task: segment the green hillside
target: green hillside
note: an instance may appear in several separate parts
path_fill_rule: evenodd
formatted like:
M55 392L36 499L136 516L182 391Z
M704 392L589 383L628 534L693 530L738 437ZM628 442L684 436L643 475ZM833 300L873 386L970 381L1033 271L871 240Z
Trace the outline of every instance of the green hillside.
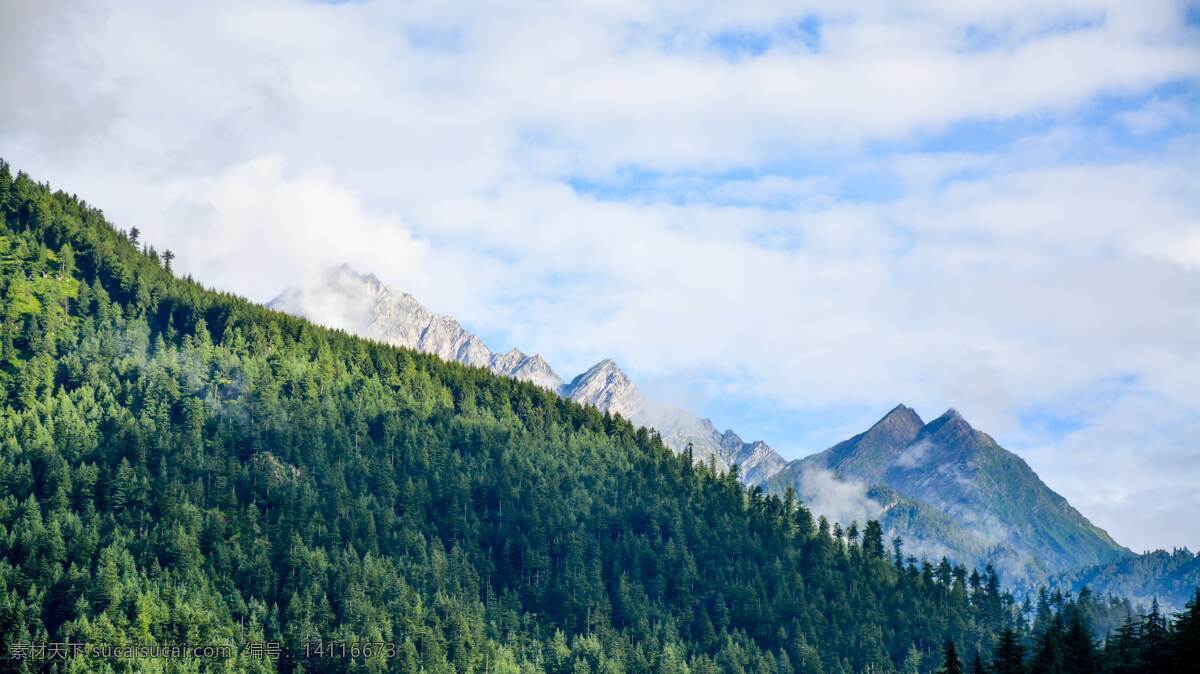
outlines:
M1194 595L1200 584L1200 555L1183 548L1170 551L1157 550L1123 558L1107 563L1076 570L1059 578L1057 584L1076 590L1086 587L1098 592L1126 597L1145 606L1156 600L1169 610L1181 610Z
M791 497L768 497L674 455L652 434L527 384L324 329L172 276L170 257L109 226L100 211L0 164L0 641L0 671L611 672L890 672L921 661L931 671L949 638L963 655L988 657L1003 626L1027 638L1027 626L994 577L971 576L961 567L918 568L894 562L876 523L834 534ZM66 660L20 659L32 644L67 641L95 646L205 645L231 648L215 655L130 659L87 650ZM265 641L280 643L279 660L259 656ZM317 641L349 649L317 652Z
M988 648L1012 603L1007 598L893 569L876 527L852 544L835 538L795 501L749 493L733 478L695 469L646 431L526 384L324 329L172 276L168 258L108 225L100 211L4 167L0 174L0 286L4 318L0 344L0 628L7 649L24 642L234 644L265 639L284 643L284 658L275 663L239 653L223 660L195 660L193 666L222 669L341 671L352 662L371 671L807 671L846 672L897 666L911 648L932 652L949 636L968 649ZM394 643L394 658L304 659L305 643L320 640ZM68 671L97 671L115 663L83 657L68 665Z

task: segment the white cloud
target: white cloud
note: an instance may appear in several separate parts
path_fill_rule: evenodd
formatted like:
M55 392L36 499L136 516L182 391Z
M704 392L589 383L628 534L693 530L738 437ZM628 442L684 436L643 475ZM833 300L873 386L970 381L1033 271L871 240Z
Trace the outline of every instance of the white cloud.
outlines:
M1196 549L1195 513L1200 511L1200 498L1196 468L1200 463L1200 418L1195 397L1164 397L1151 392L1159 387L1151 385L1149 391L1136 386L1111 401L1097 401L1087 417L1089 424L1051 446L1033 446L1025 453L1034 470L1055 475L1058 488L1075 507L1135 551L1186 546ZM1183 375L1194 385L1194 368Z
M912 444L903 450L894 460L894 464L907 468L915 468L921 466L926 462L929 449L932 447L932 443L927 439L923 439Z
M281 158L266 156L233 167L212 178L181 179L167 183L163 196L165 228L157 234L175 245L180 269L221 288L264 299L279 290L279 279L300 279L343 261L359 267L385 269L399 278L419 279L429 253L427 244L414 239L407 227L395 219L369 214L352 191L339 184L331 171L312 171L288 176Z
M1186 101L1159 98L1151 101L1145 105L1122 114L1119 118L1133 134L1146 134L1158 132L1168 128L1173 124L1190 120L1195 120L1198 114L1196 110L1188 105Z
M800 476L799 491L805 503L815 514L824 516L831 522L836 522L846 526L853 522L857 522L861 525L868 520L878 519L882 513L882 506L867 495L867 487L860 482L839 480L832 472L822 469L815 468L804 471Z

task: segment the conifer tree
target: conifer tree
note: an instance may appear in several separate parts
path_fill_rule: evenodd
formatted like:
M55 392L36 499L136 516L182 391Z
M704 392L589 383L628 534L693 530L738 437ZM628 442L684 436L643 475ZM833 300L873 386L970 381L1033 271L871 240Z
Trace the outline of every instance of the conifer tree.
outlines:
M883 533L882 528L879 522L875 520L868 520L864 531L862 544L864 555L872 559L884 559L885 555L883 540Z
M1085 624L1080 612L1076 609L1071 616L1067 630L1064 636L1063 653L1063 664L1062 673L1067 674L1090 674L1098 669L1099 663L1096 652L1096 648L1089 629Z
M1064 665L1064 658L1063 645L1065 633L1063 626L1061 613L1055 612L1051 617L1048 625L1037 635L1034 651L1029 670L1033 674L1056 674L1061 671Z
M1169 664L1173 671L1182 673L1196 667L1200 660L1200 588L1198 588L1185 606L1184 611L1177 615L1172 633L1170 646L1171 656Z
M998 642L994 652L991 668L992 674L1022 674L1026 671L1024 662L1025 650L1020 641L1018 636L1014 630L1009 627L1000 632Z
M963 665L957 654L953 640L947 639L944 644L943 649L943 659L942 664L939 670L939 674L964 674Z
M921 674L921 669L922 655L915 643L910 645L902 664L901 671L904 674Z

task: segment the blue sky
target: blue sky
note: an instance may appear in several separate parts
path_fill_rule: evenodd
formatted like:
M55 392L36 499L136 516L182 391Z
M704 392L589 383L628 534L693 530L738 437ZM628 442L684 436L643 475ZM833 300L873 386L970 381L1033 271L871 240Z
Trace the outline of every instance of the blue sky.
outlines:
M0 7L0 99L22 103L0 108L0 156L101 206L112 219L177 252L176 267L210 284L264 301L342 261L374 274L469 325L494 347L541 352L565 378L613 356L646 389L796 458L860 431L899 401L931 418L951 406L1025 458L1053 488L1131 548L1200 544L1200 238L1200 12L1194 2L1077 0L1065 2L748 2L704 8L687 3L457 3L452 6L264 1L233 3L6 3Z

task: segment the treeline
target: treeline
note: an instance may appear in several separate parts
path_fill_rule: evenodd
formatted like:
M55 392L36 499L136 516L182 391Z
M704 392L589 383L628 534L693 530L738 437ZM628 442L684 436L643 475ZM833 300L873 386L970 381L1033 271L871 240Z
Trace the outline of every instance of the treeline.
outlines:
M1200 586L1200 556L1182 547L1171 551L1157 550L1133 556L1127 556L1102 565L1085 568L1057 580L1060 585L1079 588L1086 586L1097 592L1109 593L1131 598L1148 605L1155 597L1166 606L1179 609L1190 599L1196 587Z
M0 161L0 640L0 671L609 672L894 672L919 657L930 672L947 640L990 661L1003 630L1022 630L1022 608L1001 587L994 571L915 561L886 546L877 522L843 529L814 516L791 495L768 496L671 453L654 434L524 383L311 325L172 275L169 260L108 224L99 210L19 174ZM220 658L121 660L82 655L56 661L10 657L29 644L69 641L76 643L229 645L233 650ZM316 641L390 644L389 657L324 658L304 651ZM282 644L278 661L246 648L264 641Z
M983 674L1184 674L1196 671L1200 658L1200 590L1197 590L1183 611L1171 618L1165 615L1154 600L1149 611L1143 614L1127 613L1119 627L1097 639L1087 616L1095 614L1096 605L1089 592L1084 591L1076 600L1042 592L1034 621L1022 621L1001 631L990 659L977 652L964 663L958 648L949 640L944 646L937 672ZM920 672L919 667L910 667L905 672Z

